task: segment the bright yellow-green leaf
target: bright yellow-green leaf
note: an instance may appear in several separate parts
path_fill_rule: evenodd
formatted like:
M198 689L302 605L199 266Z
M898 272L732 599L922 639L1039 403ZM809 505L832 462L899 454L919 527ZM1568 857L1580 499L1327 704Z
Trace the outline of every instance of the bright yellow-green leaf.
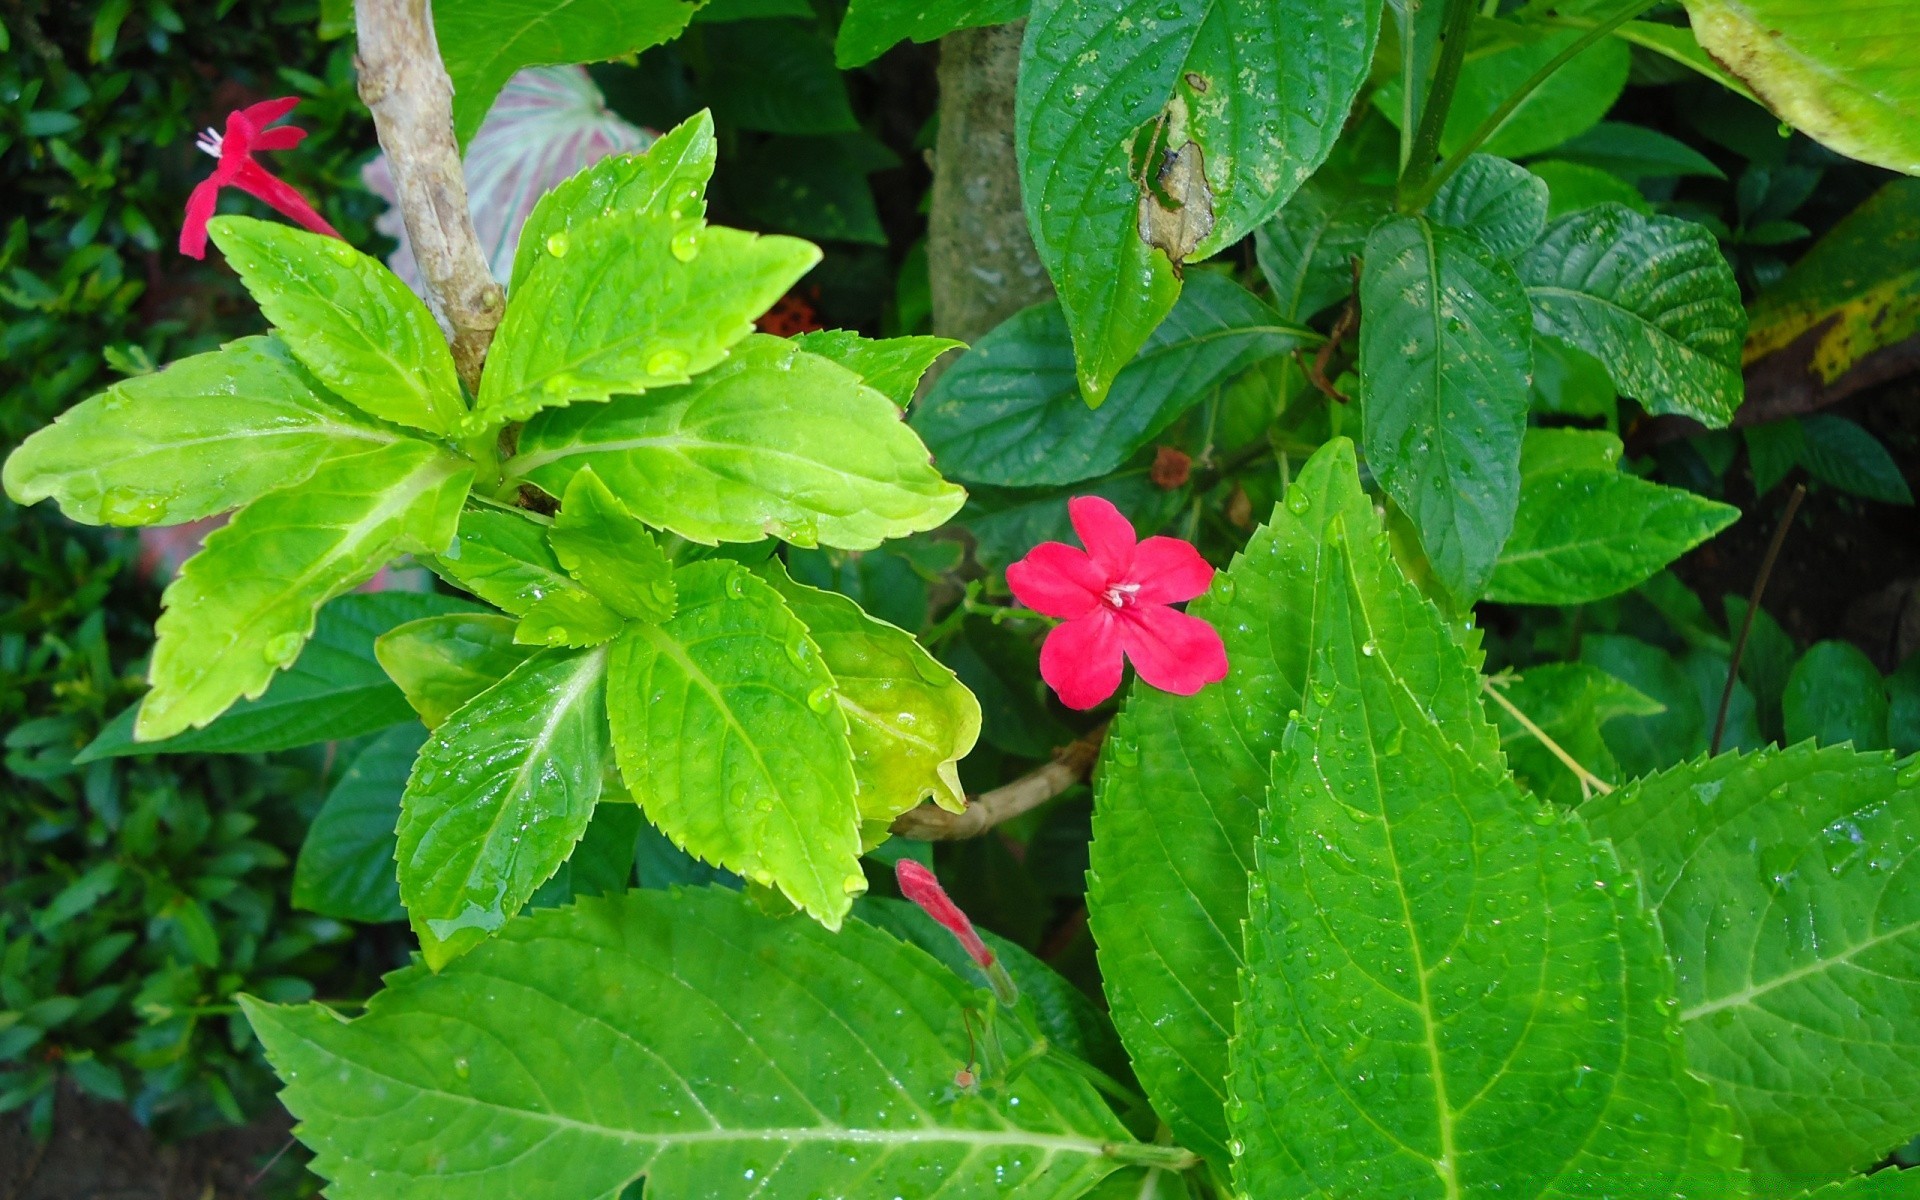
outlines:
M546 595L534 603L521 618L515 630L515 640L525 645L579 647L600 645L617 637L626 623L619 614L585 589L574 587Z
M472 698L491 687L534 652L514 641L515 622L509 618L487 613L455 613L412 621L387 631L375 642L375 653L383 670L397 684L428 729L437 727Z
M577 590L577 584L567 575L546 541L549 527L529 517L498 509L475 507L461 513L457 533L445 550L430 561L435 571L452 584L509 613L522 616L543 597L558 591Z
M549 541L560 562L594 597L623 617L658 622L673 616L676 595L671 564L647 530L587 467L575 473L566 490L562 507L549 534Z

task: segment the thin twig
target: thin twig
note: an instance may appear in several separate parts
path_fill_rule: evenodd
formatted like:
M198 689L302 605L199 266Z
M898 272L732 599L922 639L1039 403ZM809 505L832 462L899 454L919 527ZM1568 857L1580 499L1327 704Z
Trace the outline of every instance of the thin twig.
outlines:
M1806 494L1805 483L1797 484L1787 500L1782 516L1774 532L1764 556L1748 601L1746 613L1732 650L1726 679L1717 712L1710 745L1710 755L1719 754L1740 665L1761 600L1795 515Z
M1054 761L1006 785L968 798L968 805L962 813L953 813L926 802L895 819L890 831L895 835L918 840L959 840L982 835L999 824L1041 805L1089 776L1097 759L1107 727L1104 723L1056 753Z
M1500 691L1492 679L1482 678L1482 689L1490 696L1532 736L1536 739L1575 776L1581 786L1584 797L1596 793L1611 794L1613 787L1581 764Z
M486 353L504 310L504 292L494 279L472 223L464 174L451 116L452 84L440 60L428 0L357 0L359 95L372 113L379 141L387 156L410 244L431 298L451 328L452 353L462 382L477 391Z

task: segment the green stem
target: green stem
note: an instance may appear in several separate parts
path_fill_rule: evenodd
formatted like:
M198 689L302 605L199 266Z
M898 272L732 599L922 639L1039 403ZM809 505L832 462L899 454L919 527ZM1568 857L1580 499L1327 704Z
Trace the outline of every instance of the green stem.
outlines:
M1496 133L1517 108L1563 66L1620 27L1653 7L1660 0L1632 0L1623 9L1588 29L1525 81L1471 133L1463 144L1414 189L1403 186L1401 200L1402 211L1417 212L1424 209L1445 182Z
M1464 62L1476 6L1473 0L1447 0L1440 53L1398 188L1402 211L1418 211L1407 204L1406 199L1425 185L1433 168L1449 110Z
M1128 1164L1154 1167L1175 1171L1186 1171L1200 1164L1200 1157L1181 1147L1131 1142L1106 1144L1102 1149L1106 1156Z

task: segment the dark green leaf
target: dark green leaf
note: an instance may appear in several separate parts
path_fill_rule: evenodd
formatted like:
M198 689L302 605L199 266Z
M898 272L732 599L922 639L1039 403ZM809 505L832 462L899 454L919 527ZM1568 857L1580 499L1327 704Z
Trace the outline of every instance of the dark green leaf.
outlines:
M1618 203L1643 214L1651 212L1651 207L1635 185L1604 170L1578 163L1550 159L1531 162L1527 168L1544 181L1549 189L1548 220L1553 221L1567 214L1609 203Z
M1636 125L1606 121L1557 146L1554 151L1554 158L1597 168L1626 179L1696 176L1724 179L1725 175L1714 163L1689 145L1659 131Z
M710 65L703 84L719 119L736 128L783 134L818 134L858 130L859 124L851 108L842 76L835 66L833 49L815 20L772 20L738 21L704 31L705 49Z
M899 41L931 42L955 30L1008 23L1026 17L1031 0L853 0L848 6L835 43L836 64L843 69L866 65Z
M1828 640L1811 646L1794 666L1781 697L1785 740L1790 745L1812 738L1824 746L1850 743L1860 752L1888 748L1888 703L1882 677L1867 656L1848 642Z
M1757 716L1763 732L1770 740L1783 739L1782 702L1787 683L1798 654L1793 641L1771 614L1761 609L1756 611L1740 663L1739 674L1752 693L1757 707ZM1730 594L1722 599L1730 636L1737 637L1745 621L1748 605L1744 599Z
M1799 421L1803 442L1799 458L1813 477L1852 494L1880 502L1912 506L1915 500L1898 464L1880 441L1856 423L1842 417L1823 413L1802 417Z
M1284 319L1304 321L1355 291L1354 261L1362 257L1368 233L1392 208L1384 196L1369 192L1351 194L1315 179L1308 182L1274 216L1255 229L1256 257L1262 273L1273 292L1274 305Z
M1690 678L1666 652L1629 636L1607 634L1586 636L1581 641L1580 660L1598 668L1663 707L1659 714L1617 716L1603 724L1603 736L1627 778L1649 774L1706 750L1712 716L1705 713Z
M1585 663L1551 663L1530 668L1509 682L1494 682L1500 699L1491 700L1486 708L1499 728L1502 746L1516 780L1542 798L1572 807L1594 791L1591 782L1581 778L1532 731L1522 724L1521 715L1590 774L1611 785L1621 782L1620 770L1602 734L1602 725L1618 716L1657 716L1662 706L1615 678Z
M339 919L373 923L405 920L395 866L401 798L416 757L428 734L419 724L409 724L392 729L369 742L348 767L314 819L296 862L291 901L296 907Z
M1425 213L1436 224L1467 231L1504 259L1516 259L1539 238L1546 225L1549 191L1546 183L1518 164L1487 154L1475 154L1441 186Z

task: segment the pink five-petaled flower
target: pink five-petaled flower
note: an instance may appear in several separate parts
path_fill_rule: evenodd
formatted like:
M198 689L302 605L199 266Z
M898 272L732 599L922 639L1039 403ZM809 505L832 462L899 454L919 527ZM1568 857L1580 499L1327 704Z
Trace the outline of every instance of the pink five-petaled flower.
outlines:
M296 107L298 98L288 97L258 103L228 114L224 136L209 126L196 141L197 147L218 161L212 174L195 187L188 200L179 243L179 251L194 258L204 258L208 223L214 214L219 189L230 186L254 196L313 232L335 237L340 236L294 188L274 176L252 158L254 152L292 149L307 136L304 130L289 126L266 128Z
M1068 512L1085 551L1057 542L1042 543L1007 569L1007 582L1021 604L1063 622L1048 633L1040 655L1040 674L1069 708L1090 709L1112 695L1121 682L1124 654L1148 685L1184 696L1225 677L1228 667L1224 645L1217 631L1203 620L1171 609L1170 604L1195 598L1207 590L1215 571L1189 543L1166 536L1137 541L1133 526L1109 501L1092 496L1071 499Z

